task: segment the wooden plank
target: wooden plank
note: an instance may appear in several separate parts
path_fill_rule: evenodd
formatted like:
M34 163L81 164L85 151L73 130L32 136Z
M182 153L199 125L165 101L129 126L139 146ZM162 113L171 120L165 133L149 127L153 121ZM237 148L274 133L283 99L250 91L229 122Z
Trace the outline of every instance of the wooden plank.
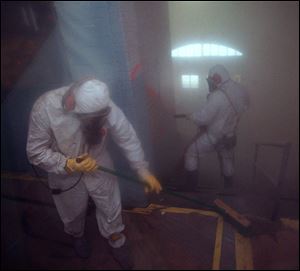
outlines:
M221 253L222 247L222 240L223 234L224 222L222 217L218 217L218 222L216 231L216 235L214 252L212 268L212 270L220 270Z
M246 217L240 214L232 208L226 204L221 200L220 199L216 199L214 202L216 205L217 206L221 209L232 218L245 227L249 227L251 223Z
M188 214L196 214L213 217L218 217L220 216L216 213L212 211L201 210L197 209L182 208L176 207L168 207L161 205L150 204L147 208L134 208L130 210L123 210L124 212L129 213L133 213L140 214L149 215L155 210L160 210L161 214L168 213Z
M172 207L167 207L169 208L162 209L160 210L162 214L163 212L168 213L177 213L188 214L195 213L201 215L209 216L214 217L219 217L219 216L216 212L203 210L195 209L186 208Z
M235 244L236 264L236 270L253 270L253 256L251 242L250 238L246 238L237 232L235 234Z
M282 218L280 219L283 224L284 225L297 231L299 231L299 220L297 220L286 218Z
M28 175L24 174L8 173L1 173L1 180L2 178L5 179L12 179L17 180L34 181L46 181L47 179L39 177L35 177Z

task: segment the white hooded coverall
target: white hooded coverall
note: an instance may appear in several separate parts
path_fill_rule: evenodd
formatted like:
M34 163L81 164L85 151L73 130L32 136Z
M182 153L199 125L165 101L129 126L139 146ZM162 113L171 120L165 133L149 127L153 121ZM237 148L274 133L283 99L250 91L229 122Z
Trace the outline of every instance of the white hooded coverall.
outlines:
M192 114L189 118L198 126L206 126L206 132L196 139L189 147L185 154L185 169L189 171L193 171L198 169L198 159L213 151L217 151L220 159L222 174L227 177L231 177L234 173L234 149L229 149L222 147L221 139L225 136L229 137L235 135L238 121L242 113L248 108L249 102L249 97L243 86L231 80L227 71L223 66L217 65L210 70L209 77L216 73L221 76L222 80L217 89L209 94L205 105L200 111ZM223 91L227 94L231 102L227 98Z
M100 144L92 146L89 151L80 126L80 121L73 112L66 113L62 106L62 99L69 87L64 87L50 91L41 96L35 103L31 112L27 144L27 152L28 158L31 163L44 169L48 173L49 187L54 188L67 189L77 182L81 174L77 173L70 175L64 169L67 158L76 157L84 153L88 152L91 157L97 161L97 164L109 168L114 168L109 154L106 149L106 139L107 135L111 135L116 143L121 147L129 161L132 168L137 171L148 169L148 164L144 159L144 154L139 140L132 126L118 106L117 106L109 99L109 106L112 108L107 118L105 131L106 135ZM57 195L53 195L54 201L60 216L64 224L65 232L75 237L79 237L83 235L85 222L85 214L87 209L88 197L91 196L96 206L96 216L99 230L104 237L108 239L111 234L122 232L124 228L121 215L121 204L119 188L117 178L107 173L99 171L83 174L81 181L75 187L68 191ZM109 241L112 246L119 247L125 242L125 237L117 244L113 244Z

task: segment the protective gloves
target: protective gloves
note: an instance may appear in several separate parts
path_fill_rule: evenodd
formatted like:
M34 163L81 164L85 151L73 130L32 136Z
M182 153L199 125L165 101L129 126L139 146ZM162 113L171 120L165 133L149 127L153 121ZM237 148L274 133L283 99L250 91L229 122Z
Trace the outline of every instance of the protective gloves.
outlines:
M96 170L98 166L97 167L97 162L86 153L82 155L74 158L69 158L66 163L65 168L65 170L69 173L80 172L84 173L91 172Z
M145 191L146 193L155 191L158 194L162 189L160 182L156 179L156 177L151 174L148 170L142 170L138 172L138 174L140 178L143 182L147 184L147 187L145 187Z

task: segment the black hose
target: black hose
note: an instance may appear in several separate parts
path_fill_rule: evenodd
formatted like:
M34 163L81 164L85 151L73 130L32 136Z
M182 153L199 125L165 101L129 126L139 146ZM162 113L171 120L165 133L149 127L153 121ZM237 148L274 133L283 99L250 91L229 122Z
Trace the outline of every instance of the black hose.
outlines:
M83 175L83 174L82 172L78 180L70 187L66 189L55 188L51 188L47 185L41 181L42 184L49 190L50 190L52 195L58 195L60 194L68 191L75 187L80 181ZM33 170L37 178L41 178L37 172L34 166L34 165L31 164Z

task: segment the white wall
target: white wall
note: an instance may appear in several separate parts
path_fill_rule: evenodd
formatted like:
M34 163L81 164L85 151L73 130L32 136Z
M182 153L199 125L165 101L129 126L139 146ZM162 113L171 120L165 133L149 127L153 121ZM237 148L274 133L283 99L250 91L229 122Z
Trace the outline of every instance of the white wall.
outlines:
M299 181L299 171L298 167L299 159L299 59L299 3L295 1L267 2L256 1L252 2L233 2L203 1L199 2L187 1L169 1L169 8L172 48L176 48L189 43L216 43L231 47L244 53L238 60L213 59L184 64L174 61L175 83L179 82L177 77L185 71L201 71L201 75L206 76L209 66L218 63L225 64L232 75L240 74L242 83L248 88L252 104L251 108L244 116L239 127L239 141L236 154L237 176L243 182L250 181L255 142L292 142L292 151L289 160L287 178L285 182L285 192L298 193ZM197 103L201 104L206 90L202 88L190 95L183 95L179 85L177 84L176 93L177 112L187 108L193 110L197 108ZM212 181L219 178L215 170L217 163L216 157L212 156L202 163L202 169L206 178L210 177ZM274 177L277 172L279 158L271 150L262 163ZM182 130L189 125L181 123L178 127ZM183 137L190 137L191 133L182 132Z

